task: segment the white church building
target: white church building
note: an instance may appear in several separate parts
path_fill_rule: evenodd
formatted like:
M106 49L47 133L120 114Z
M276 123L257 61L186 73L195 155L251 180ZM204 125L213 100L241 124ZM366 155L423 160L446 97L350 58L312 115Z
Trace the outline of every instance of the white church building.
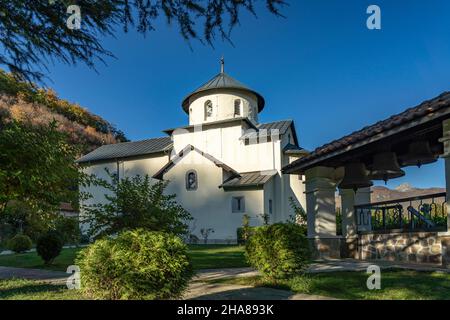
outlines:
M304 208L306 207L304 189L303 176L282 174L281 168L308 154L299 145L293 120L287 120L264 123L259 123L259 115L265 107L265 100L260 94L234 79L224 72L224 65L222 60L221 72L196 90L185 97L181 105L183 111L189 116L189 124L182 127L164 130L166 136L140 141L105 145L82 157L78 162L84 166L87 173L107 178L105 168L117 173L120 178L136 175L148 175L154 179L168 181L167 194L176 194L178 202L192 215L193 219L190 223L190 232L202 240L201 229L209 229L213 230L208 239L209 243L235 242L237 238L237 229L242 226L243 214L250 216L250 225L255 226L264 224L264 216L269 218L269 223L285 221L293 215L293 210L290 205L290 198ZM105 190L98 187L90 187L87 191L93 196L88 202L95 203L104 201Z

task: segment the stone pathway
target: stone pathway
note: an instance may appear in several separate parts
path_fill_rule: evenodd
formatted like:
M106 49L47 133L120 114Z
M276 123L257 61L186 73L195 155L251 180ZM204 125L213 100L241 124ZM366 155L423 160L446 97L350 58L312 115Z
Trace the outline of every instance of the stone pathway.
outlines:
M19 268L7 267L0 267L0 279L11 279L16 278L32 280L39 280L43 282L57 284L64 284L69 275L64 272L47 270L39 269Z
M369 265L376 265L383 269L400 269L420 271L437 272L443 272L450 273L450 269L443 268L442 266L430 264L417 264L397 262L383 261L379 260L373 261L366 261L351 259L343 259L339 260L329 260L317 261L311 264L307 272L314 273L328 272L345 271L366 271Z
M210 284L199 282L195 282L190 285L188 290L183 299L192 300L337 300L333 298L314 295L300 294L294 294L292 291L269 288L237 285L217 284Z
M193 279L183 299L191 300L335 300L332 298L314 295L300 294L294 294L292 291L269 288L230 284L212 283L207 283L210 281L231 278L256 276L260 273L251 268L231 268L229 269L220 269L200 270Z
M210 281L237 277L244 277L255 276L260 273L251 268L234 268L230 269L220 269L200 270L193 279L183 299L208 300L235 300L239 299L246 300L334 300L333 298L313 295L299 294L295 294L291 291L268 288L239 285L216 283L209 283ZM435 265L431 265L403 263L398 263L383 261L364 261L348 259L342 260L332 260L316 261L309 267L308 272L313 273L344 271L366 271L368 266L374 264L379 266L384 269L398 268L419 271L429 271L446 272L450 273L450 269L445 269ZM47 283L58 284L64 284L69 274L62 272L38 269L3 267L0 266L0 279L6 279L19 278L42 281Z

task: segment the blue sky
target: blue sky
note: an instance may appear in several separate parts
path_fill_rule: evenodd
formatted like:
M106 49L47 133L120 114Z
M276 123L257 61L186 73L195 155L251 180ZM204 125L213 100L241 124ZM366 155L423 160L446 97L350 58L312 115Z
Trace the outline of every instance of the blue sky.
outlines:
M163 22L157 25L157 30L145 38L134 32L126 34L119 33L116 39L106 38L102 42L118 59L107 59L108 66L98 65L98 74L82 65L71 67L56 63L51 69L49 86L53 87L61 97L77 102L115 124L133 140L162 136L161 130L187 124L187 115L181 110L181 102L184 96L219 72L219 58L224 53L227 73L261 93L266 98L266 107L260 117L262 121L294 119L301 146L311 149L401 111L450 89L450 0L390 0L386 1L316 0L290 0L290 7L283 9L286 19L273 17L260 7L257 20L248 13L241 17L241 25L232 32L233 45L217 40L214 48L194 42L189 46L179 35L176 26L168 26ZM394 187L403 182L409 182L418 187L444 186L443 163L439 163L418 169L409 169L405 178L393 180L388 185ZM366 25L366 8L373 3L379 5L382 12L382 30L367 30Z

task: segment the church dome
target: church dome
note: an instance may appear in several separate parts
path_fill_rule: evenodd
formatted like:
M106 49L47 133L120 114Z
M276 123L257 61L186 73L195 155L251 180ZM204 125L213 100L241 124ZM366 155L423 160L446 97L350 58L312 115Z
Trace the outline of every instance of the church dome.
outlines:
M210 91L225 90L232 90L241 91L245 93L250 93L256 96L258 108L258 112L262 111L265 105L265 100L260 94L241 83L224 72L222 67L222 72L220 73L190 94L183 99L182 106L184 111L189 114L189 108L190 102L192 97L198 94L206 94Z

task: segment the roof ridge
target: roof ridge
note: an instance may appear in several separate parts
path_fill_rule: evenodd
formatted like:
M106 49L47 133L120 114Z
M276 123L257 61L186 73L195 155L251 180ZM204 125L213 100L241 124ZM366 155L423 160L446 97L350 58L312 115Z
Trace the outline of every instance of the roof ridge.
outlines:
M259 123L258 126L261 125L274 123L285 122L294 122L294 120L292 119L284 119L282 120L278 120L269 122Z

